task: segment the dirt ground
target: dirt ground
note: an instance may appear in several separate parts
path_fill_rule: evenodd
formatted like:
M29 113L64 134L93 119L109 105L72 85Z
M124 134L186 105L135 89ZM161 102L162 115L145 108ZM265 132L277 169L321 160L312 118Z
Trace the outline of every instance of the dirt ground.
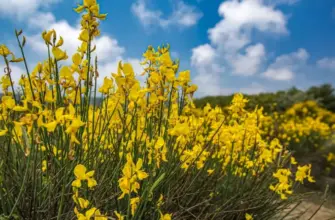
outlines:
M303 202L288 216L283 219L288 220L294 220L292 219L301 220L335 220L335 206L331 208L332 207L329 207L323 206L319 209L320 206L321 205L310 202ZM320 209L319 210L314 216L313 215L316 210Z
M322 199L320 195L315 195L308 198L297 206L289 215L284 218L284 220L335 220L335 195L328 196L324 203L322 204L323 199Z

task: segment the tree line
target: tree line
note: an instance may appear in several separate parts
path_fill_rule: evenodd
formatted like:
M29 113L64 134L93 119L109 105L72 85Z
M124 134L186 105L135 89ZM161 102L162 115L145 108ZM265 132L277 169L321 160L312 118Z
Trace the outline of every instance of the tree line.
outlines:
M330 111L335 112L335 88L330 84L322 84L324 85L310 87L310 88L304 91L299 89L295 87L285 90L274 92L258 93L260 94L252 95L244 94L249 100L247 107L249 109L253 109L257 106L262 106L265 112L277 111L281 112L286 110L294 104L299 102L303 102L309 100L313 100L317 102L320 106ZM233 94L229 95L209 96L195 99L194 102L197 107L202 108L208 103L212 106L217 106L224 107L229 106L233 98Z

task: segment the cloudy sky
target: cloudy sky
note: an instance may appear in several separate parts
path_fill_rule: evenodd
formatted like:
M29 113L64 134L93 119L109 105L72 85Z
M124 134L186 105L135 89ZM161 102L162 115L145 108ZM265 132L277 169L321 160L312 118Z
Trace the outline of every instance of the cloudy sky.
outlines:
M294 86L303 89L324 83L331 83L335 86L335 0L167 0L100 0L101 13L108 13L108 19L101 24L102 34L96 41L101 75L108 75L116 70L116 63L120 60L132 63L137 73L141 73L140 59L142 54L148 45L157 46L164 43L170 43L172 58L179 58L181 62L181 69L191 69L193 82L199 85L198 96L226 94L235 92L254 93L284 89ZM73 53L78 45L79 21L80 17L72 10L80 0L0 0L0 44L5 43L10 49L18 54L14 32L14 28L23 29L27 40L26 48L30 70L40 60L46 57L47 51L40 34L43 30L54 28L65 40L64 47L69 54ZM12 67L16 79L23 71L23 63ZM3 62L0 60L0 68L3 69Z

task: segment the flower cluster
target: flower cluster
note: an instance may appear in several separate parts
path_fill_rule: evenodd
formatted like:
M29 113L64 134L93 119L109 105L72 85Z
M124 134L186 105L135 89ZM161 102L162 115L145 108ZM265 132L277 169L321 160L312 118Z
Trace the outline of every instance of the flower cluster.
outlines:
M89 220L93 218L95 219L93 220L107 220L107 217L101 214L100 210L95 207L93 207L89 208L90 204L89 200L86 199L79 196L79 192L82 187L81 181L86 180L87 180L87 184L88 188L91 188L97 185L97 181L93 178L94 172L95 171L92 171L86 172L86 168L84 165L80 164L74 168L74 174L76 177L76 181L75 179L72 183L73 189L74 194L73 194L72 198L76 205L75 209L74 207L74 212L78 219L79 220Z

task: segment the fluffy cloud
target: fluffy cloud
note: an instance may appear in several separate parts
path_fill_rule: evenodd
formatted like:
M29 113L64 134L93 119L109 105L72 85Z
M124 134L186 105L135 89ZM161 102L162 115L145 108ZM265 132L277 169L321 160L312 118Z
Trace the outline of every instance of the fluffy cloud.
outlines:
M269 79L276 80L285 81L290 80L294 78L297 71L305 65L307 60L308 60L309 56L308 52L304 49L300 48L295 52L288 54L282 55L276 58L276 59L267 69L262 75Z
M290 68L284 67L279 67L277 68L270 68L266 70L263 74L266 77L275 80L285 81L290 80L293 78L294 78L294 73Z
M56 22L56 20L53 14L49 12L38 12L28 18L28 22L29 28L34 29L45 29L49 27L49 25L50 25Z
M258 43L258 44L247 47L245 51L246 51L245 54L237 54L236 56L232 56L229 60L233 68L233 72L239 75L243 75L248 76L253 75L259 71L261 65L265 55L265 49L263 45L263 44Z
M39 23L39 26L34 26L39 28L38 33L45 29L49 30L54 29L58 36L62 36L64 40L64 44L62 47L70 56L76 52L78 47L80 44L78 37L81 31L79 23L75 26L70 25L66 20L62 20L56 21L55 17L50 13L45 13L46 18L43 23ZM125 51L124 47L120 46L117 40L107 35L103 35L95 39L94 43L97 47L96 52L99 56L98 55L99 62L112 61L121 59ZM47 51L47 48L40 34L28 36L28 42L33 50L39 54L40 54L43 58ZM28 22L31 26L40 20L40 17L43 16L42 13L37 13L36 15L31 17Z
M20 64L12 64L10 65L11 71L11 76L14 83L15 88L19 88L18 83L20 79L22 74L26 74L26 71L23 66L23 63L18 63Z
M242 1L233 0L229 1L226 1L221 4L218 11L223 18L220 22L216 24L214 28L209 29L209 38L213 44L227 52L236 51L248 44L251 40L250 32L254 29L263 32L286 33L288 32L286 28L286 19L284 15L281 11L275 9L271 6L264 5L261 0L246 0Z
M335 70L335 57L326 57L324 58L323 58L317 61L318 68L319 67L325 69L331 70Z
M192 49L192 51L191 64L195 66L201 67L202 66L211 65L215 59L216 53L215 49L210 45L208 44L204 44Z
M246 94L258 94L264 92L265 92L265 88L260 84L255 82L252 82L250 86L241 88L239 92Z
M65 50L70 58L62 64L69 64L71 61L71 57L77 50L81 43L78 39L81 29L79 22L74 25L69 24L69 22L65 20L56 20L55 16L50 12L43 12L37 11L33 16L32 14L26 22L32 31L36 32L38 34L31 34L27 36L27 45L34 53L35 59L40 60L45 58L47 54L47 48L40 34L43 30L49 30L54 29L56 32L58 37L62 35L64 42L62 49ZM101 35L93 41L97 48L93 55L93 57L98 54L99 70L100 76L98 80L98 84L101 85L105 76L110 76L111 72L116 72L118 63L120 60L131 63L133 66L135 73L139 75L143 71L140 65L140 59L125 57L125 48L120 45L117 40L106 34ZM144 81L144 77L138 76L139 80ZM15 71L20 73L20 69L15 67Z
M204 95L211 94L219 94L223 92L220 88L221 80L225 74L231 73L236 75L249 76L259 73L260 69L263 67L266 55L266 50L263 44L259 43L253 43L252 34L255 30L262 33L289 34L286 27L287 21L285 15L271 4L267 4L261 0L230 0L222 2L217 11L222 18L213 28L208 29L209 44L200 45L192 50L191 64L196 73L195 80L198 80L200 83L205 82L203 90ZM246 90L259 92L259 88L254 87L244 89Z
M197 70L197 74L194 79L194 83L198 85L198 95L215 95L223 93L220 88L220 75L225 69L217 62L216 51L212 46L208 44L204 44L192 49L191 65Z
M168 18L163 18L163 13L158 10L152 10L147 7L145 0L138 0L132 4L131 9L134 15L139 18L140 21L143 26L148 27L152 26L157 25L163 28L166 28L172 26L187 27L194 26L202 16L203 14L195 7L187 4L182 1L178 1L176 5L175 5L171 14Z
M51 4L56 3L62 1L60 0L1 0L0 3L0 14L3 16L10 16L20 20L27 16L28 15L32 15L36 13L39 9L44 8L48 8Z

